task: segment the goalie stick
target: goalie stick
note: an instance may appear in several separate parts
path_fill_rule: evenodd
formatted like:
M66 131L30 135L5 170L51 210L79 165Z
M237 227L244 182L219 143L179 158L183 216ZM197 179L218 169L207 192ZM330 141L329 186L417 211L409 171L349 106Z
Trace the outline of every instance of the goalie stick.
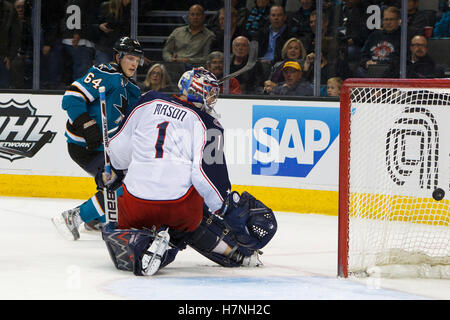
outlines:
M8 153L25 157L30 158L34 156L42 147L52 139L54 134L50 131L46 131L38 141L29 149L24 151L4 146L0 146L0 152Z
M101 86L99 89L99 95L101 111L102 128L103 136L104 151L105 163L105 171L110 177L112 173L111 170L111 166L109 154L109 144L108 129L106 107L106 100L105 87ZM106 222L117 222L117 196L116 191L109 191L106 186L104 189L104 202L105 210Z
M246 65L242 68L234 72L225 76L219 80L219 84L221 84L227 80L231 78L236 77L245 72L246 72L252 68L253 68L256 63L257 58L258 54L258 43L255 39L250 42L249 55Z

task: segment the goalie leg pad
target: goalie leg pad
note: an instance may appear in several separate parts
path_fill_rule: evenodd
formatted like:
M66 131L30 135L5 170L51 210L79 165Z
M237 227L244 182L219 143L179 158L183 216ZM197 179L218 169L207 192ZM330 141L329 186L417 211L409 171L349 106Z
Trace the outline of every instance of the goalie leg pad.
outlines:
M149 246L155 237L153 232L149 230L129 229L117 229L117 223L107 223L102 229L102 237L105 242L112 261L117 269L121 270L130 271L137 275L141 275L141 260L144 252ZM173 262L178 252L177 248L170 248L162 259L160 269Z
M170 248L166 253L161 263L160 268L161 269L163 268L174 261L179 251L179 249L177 248Z
M112 261L117 269L122 270L129 271L133 271L133 256L132 252L129 247L129 243L132 235L137 230L123 229L116 229L117 225L116 223L107 223L102 229L102 237L105 242Z
M233 235L231 234L229 229L221 218L215 215L205 212L201 224L187 241L187 244L194 249L207 258L225 267L237 267L241 265L241 261L234 261L231 257L237 256L233 254L237 251L243 256L250 256L253 254L253 250L239 246ZM212 251L222 239L226 244L232 248L231 253L227 256L213 252Z

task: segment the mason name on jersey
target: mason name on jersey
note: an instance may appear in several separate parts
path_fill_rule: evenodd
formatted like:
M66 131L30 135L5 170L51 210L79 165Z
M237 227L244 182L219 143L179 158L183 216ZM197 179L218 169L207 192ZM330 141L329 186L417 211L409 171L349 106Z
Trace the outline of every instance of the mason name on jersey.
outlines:
M164 115L171 118L178 120L183 121L187 113L187 111L176 107L176 106L166 104L158 103L157 103L154 111L153 114Z

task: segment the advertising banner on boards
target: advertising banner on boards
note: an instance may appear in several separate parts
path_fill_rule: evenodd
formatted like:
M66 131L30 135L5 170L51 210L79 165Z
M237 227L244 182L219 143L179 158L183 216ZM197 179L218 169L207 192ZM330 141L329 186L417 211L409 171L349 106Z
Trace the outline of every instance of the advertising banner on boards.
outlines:
M68 154L66 140L64 135L67 118L67 114L61 107L62 95L26 94L0 94L0 146L13 149L26 155L41 139L45 133L50 132L49 138L37 152L31 156L18 155L7 152L0 152L0 174L11 174L88 177L86 173L75 164Z
M280 176L306 178L314 167L321 159L338 136L339 132L339 108L321 108L304 106L294 107L263 105L252 105L252 121L253 137L252 150L253 154L252 169L252 175Z
M220 115L219 119L225 130L225 153L231 180L236 184L290 188L314 189L336 191L338 183L339 145L339 103L324 101L259 100L221 99L215 107Z
M251 99L225 99L221 98L215 108L220 115L218 120L225 129L224 142L225 155L231 182L238 185L259 186L337 191L339 152L338 148L339 114L339 103L326 101L259 100ZM51 131L51 137L33 157L20 157L5 153L0 154L0 174L13 174L85 177L89 176L76 165L68 155L66 140L64 136L67 115L61 107L62 95L26 94L0 94L0 145L17 148L25 151L32 147L44 132Z

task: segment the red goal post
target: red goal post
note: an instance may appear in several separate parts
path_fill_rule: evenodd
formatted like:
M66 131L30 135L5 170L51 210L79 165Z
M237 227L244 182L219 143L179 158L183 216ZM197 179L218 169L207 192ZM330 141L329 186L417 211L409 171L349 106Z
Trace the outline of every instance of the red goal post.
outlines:
M450 277L450 208L449 204L450 184L450 79L348 79L342 84L340 102L339 224L338 237L338 277L378 275L397 277L418 277L445 278ZM396 267L383 267L392 265Z

